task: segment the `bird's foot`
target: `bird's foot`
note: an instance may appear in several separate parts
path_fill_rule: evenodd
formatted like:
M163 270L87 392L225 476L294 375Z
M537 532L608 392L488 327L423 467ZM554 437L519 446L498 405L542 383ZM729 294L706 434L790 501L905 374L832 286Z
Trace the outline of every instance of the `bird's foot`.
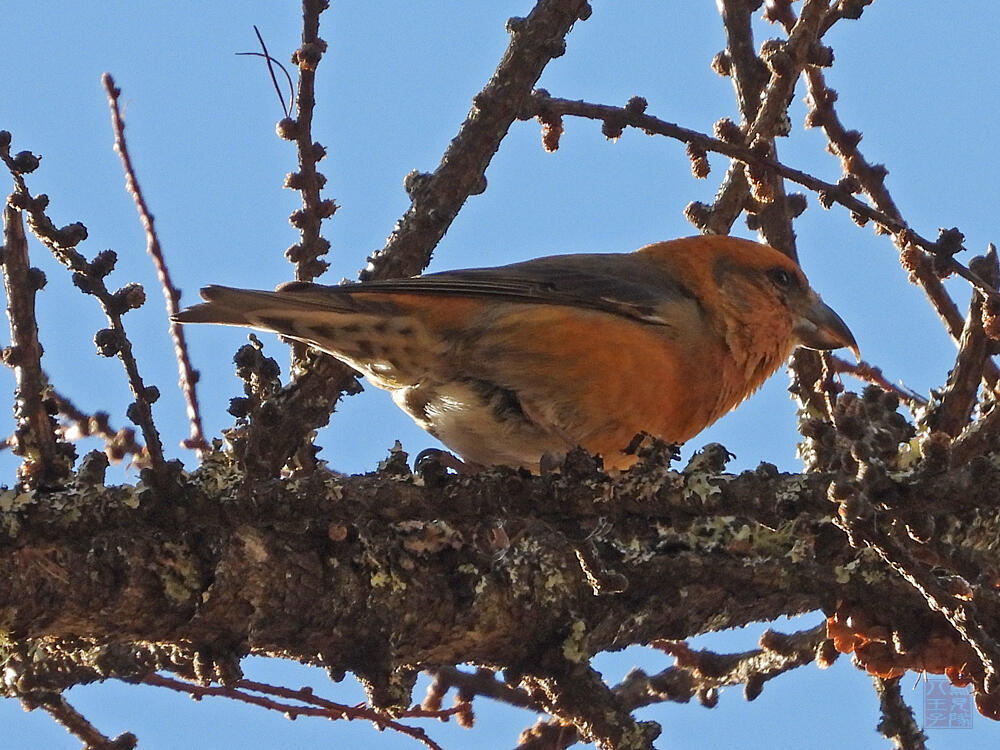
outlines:
M419 452L414 460L414 467L415 471L422 473L434 464L446 469L450 469L458 474L474 474L480 472L484 467L478 464L464 461L448 451L435 448L428 448Z

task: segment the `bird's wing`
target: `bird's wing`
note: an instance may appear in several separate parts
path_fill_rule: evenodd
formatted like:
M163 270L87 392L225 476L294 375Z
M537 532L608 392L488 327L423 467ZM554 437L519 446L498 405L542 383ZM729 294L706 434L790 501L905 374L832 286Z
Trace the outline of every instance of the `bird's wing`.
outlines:
M454 270L403 279L378 281L332 287L299 282L290 282L279 287L278 293L294 295L301 304L356 309L365 303L360 299L345 299L364 292L446 295L579 307L604 311L656 325L670 325L670 320L662 312L673 303L698 306L698 300L691 291L666 271L641 256L633 254L580 254L544 257L500 267Z

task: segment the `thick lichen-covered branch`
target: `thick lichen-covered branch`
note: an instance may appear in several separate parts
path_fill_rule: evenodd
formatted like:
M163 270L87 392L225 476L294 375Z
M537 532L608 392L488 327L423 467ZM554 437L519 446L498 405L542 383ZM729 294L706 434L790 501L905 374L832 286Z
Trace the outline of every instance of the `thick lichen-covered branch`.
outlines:
M0 600L4 605L3 629L35 656L6 660L18 691L51 691L103 677L127 677L136 651L124 649L116 657L99 646L126 638L157 645L164 655L147 654L131 667L133 677L176 662L197 679L239 680L237 661L245 654L276 654L362 677L375 708L409 706L413 673L426 665L474 663L532 680L534 703L585 666L601 651L823 608L848 600L895 623L948 625L905 580L884 570L878 558L861 556L829 522L828 475L781 475L767 467L737 476L712 474L697 461L683 473L648 464L615 479L577 462L562 473L538 478L510 470L426 481L395 468L378 476L344 477L315 472L297 479L259 483L247 496L241 472L223 456L215 456L170 498L139 487L70 486L41 500L30 492L0 496L0 548ZM940 475L916 475L896 488L908 498L892 506L952 520L982 512L948 500L958 484L982 506L1000 502L998 470L978 467ZM594 563L623 577L624 587L597 595L576 551L588 536ZM602 728L580 718L584 736L634 732L619 721ZM1000 604L989 596L976 598L982 623L1000 619ZM550 706L579 719L579 705ZM976 549L975 528L971 523L966 548ZM900 511L883 508L881 524Z

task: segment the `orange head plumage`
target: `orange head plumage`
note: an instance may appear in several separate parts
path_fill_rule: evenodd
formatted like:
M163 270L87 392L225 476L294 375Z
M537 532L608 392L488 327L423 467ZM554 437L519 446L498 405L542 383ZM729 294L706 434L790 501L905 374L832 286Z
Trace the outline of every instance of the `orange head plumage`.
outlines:
M726 236L699 236L649 245L633 253L550 256L501 267L450 271L405 279L330 287L293 281L272 292L209 286L201 291L206 302L179 313L174 320L246 326L279 333L320 348L362 372L374 385L389 390L397 404L421 426L471 463L522 466L536 471L543 455L559 455L578 445L603 456L607 468L626 468L635 458L623 451L640 430L671 442L685 442L745 399L799 346L821 349L858 348L846 324L820 300L795 262L771 247Z

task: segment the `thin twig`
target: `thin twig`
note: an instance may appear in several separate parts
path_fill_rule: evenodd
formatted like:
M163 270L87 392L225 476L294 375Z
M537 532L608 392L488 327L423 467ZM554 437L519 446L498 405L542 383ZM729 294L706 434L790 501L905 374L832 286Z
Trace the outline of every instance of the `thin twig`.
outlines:
M307 436L317 427L325 424L342 394L360 391L353 370L331 357L312 352L302 342L292 342L291 351L293 382L268 402L272 417L266 424L251 419L246 435L246 450L241 453L248 476L274 476L287 464L305 467L315 467L315 453ZM320 198L327 177L318 171L317 164L326 155L325 148L312 140L312 121L315 104L315 72L327 45L319 36L320 16L328 6L327 0L302 0L302 42L291 58L298 68L298 83L294 119L287 117L278 124L279 137L294 141L296 146L298 170L287 175L284 186L301 194L301 208L293 211L289 218L291 224L299 229L299 241L286 250L285 257L295 264L295 279L310 281L324 272L329 264L320 258L330 249L330 243L321 234L322 222L338 209L334 200Z
M873 0L838 0L837 4L830 10L823 22L821 29L821 35L826 33L835 23L842 19L848 19L855 20L861 17L865 7L872 4Z
M25 707L30 709L36 705L51 715L54 720L79 739L85 743L85 750L131 750L136 747L138 740L134 734L124 733L112 739L102 733L60 695L52 693L39 697L24 698Z
M526 675L520 680L533 700L540 704L546 712L556 720L576 729L582 739L604 748L619 748L630 750L653 750L653 741L659 733L659 727L650 723L637 721L630 707L617 692L606 684L595 669L585 666L567 665L564 670L554 670L545 676Z
M761 637L761 648L735 654L720 654L707 650L692 651L684 642L661 642L652 644L677 658L677 664L653 676L646 676L638 672L626 678L619 688L623 694L629 696L628 703L636 708L665 700L685 702L707 691L742 683L746 699L753 700L759 696L766 682L788 671L813 662L821 645L826 639L826 623L787 635L768 630Z
M129 385L135 400L128 410L128 417L142 430L151 467L158 481L165 479L167 468L163 456L163 445L153 420L152 405L159 393L155 387L144 383L122 320L125 313L145 303L145 294L139 284L130 284L113 293L109 291L104 279L114 268L117 257L111 249L100 253L90 262L76 248L87 236L87 228L78 222L57 228L45 212L49 202L48 195L32 196L22 174L23 170L9 155L10 134L0 130L0 140L4 141L0 157L10 171L17 188L7 201L10 205L28 213L28 227L57 260L73 272L73 282L82 292L96 296L111 327L98 332L95 340L99 353L109 357L117 356L121 359ZM33 157L36 165L40 157Z
M108 72L102 75L102 82L107 94L115 140L114 147L122 162L127 191L134 201L146 236L147 250L154 264L165 300L168 320L179 311L180 293L173 284L154 225L154 220L140 188L128 150L124 132L125 127L118 104L121 92ZM194 449L201 459L208 447L203 431L196 389L198 374L193 368L190 360L183 328L179 323L169 322L169 332L172 339L179 372L179 384L185 399L190 428L190 438L184 442L185 447Z
M746 129L745 142L752 147L769 147L767 152L777 161L777 148L776 137L788 133L788 111L800 74L811 62L820 37L820 24L828 9L829 0L805 0L795 23L789 31L788 38L766 58L771 74L755 117ZM793 216L786 198L783 182L777 174L747 166L746 175L751 191L751 196L760 203L756 221L765 240L797 261L796 237L792 223ZM762 50L775 46L765 42Z
M738 128L726 119L716 122L716 132L729 142L751 147L756 155L778 161L776 137L787 130L790 97L806 59L803 49L818 43L819 34L812 21L816 15L817 3L804 3L803 15L808 21L799 25L789 3L769 3L764 13L782 10L788 23L788 43L766 42L758 56L754 44L752 16L758 4L735 0L721 0L717 3L726 33L727 48L712 61L715 70L732 78L740 108L741 124ZM758 231L764 240L798 262L796 238L792 220L805 206L797 208L790 203L782 177L775 171L733 158L711 207L694 201L685 210L685 216L703 232L727 234L742 211L747 210L747 225ZM806 387L797 394L804 403L827 405L825 399L810 387L817 380L808 374L822 368L817 353L799 349L792 358L789 368L797 375L793 382ZM796 56L790 55L783 47L790 47L794 31ZM769 52L767 65L762 57L765 45ZM749 137L755 130L758 135Z
M844 359L836 355L830 355L830 360L836 373L844 373L849 374L858 379L878 386L885 390L896 394L902 400L912 406L924 406L928 403L926 399L908 388L891 383L885 377L881 369L864 361L856 363Z
M275 90L281 104L283 113L285 117L290 116L290 111L277 80L274 70L274 66L277 65L285 75L290 89L290 95L294 97L294 84L287 70L283 65L272 57L269 53L263 38L257 26L255 24L253 28L262 50L262 53L236 53L239 55L245 55L260 56L265 59L270 77Z
M310 716L336 720L363 720L372 722L378 729L390 729L415 739L431 750L442 750L441 746L431 739L423 728L403 724L366 706L352 706L337 703L316 697L308 689L296 690L241 679L234 687L194 684L153 673L130 681L167 688L188 694L199 700L208 696L223 697L279 712L291 719L301 716ZM304 706L278 701L266 696L276 696L309 704ZM264 693L263 697L252 693Z
M240 679L234 687L307 703L339 713L348 712L357 712L357 718L372 721L378 724L386 720L386 717L374 709L364 706L346 706L317 696L309 687L293 689L245 679ZM456 708L429 710L419 707L414 707L399 712L396 718L414 718L443 719L453 716L460 711Z
M799 19L790 30L788 40L771 56L770 75L761 58L755 53L751 20L752 5L739 0L725 0L719 4L727 39L724 62L716 61L716 68L727 72L732 77L743 123L740 142L755 148L758 154L776 158L777 151L774 137L786 131L787 110L799 74L807 63L811 49L818 37L818 26L829 0L806 0ZM736 218L752 199L757 199L757 225L766 241L796 260L795 236L783 184L775 173L745 162L731 164L713 205L697 225L704 231L727 234ZM689 219L696 220L698 212L688 211ZM780 65L772 61L780 55L782 60Z
M973 290L968 313L959 342L959 348L954 367L949 375L947 384L941 393L940 405L928 416L928 424L931 429L943 432L952 437L959 435L968 425L976 403L985 368L990 359L992 345L985 332L983 318L985 299L978 290ZM986 257L977 259L983 273L994 283L1000 274L997 267L997 255L992 245Z
M717 70L727 72L733 83L743 127L739 135L739 142L745 145L751 142L744 133L756 121L763 102L774 100L774 86L768 86L769 77L767 68L755 50L752 22L754 11L752 5L741 0L725 0L718 5L726 36L726 49L717 56L712 66ZM732 159L712 205L698 221L698 211L688 210L687 215L702 231L717 234L728 234L740 213L752 203L750 175L745 162ZM770 199L755 206L761 218L759 228L767 241L794 259L797 255L783 183L774 172L765 172L757 176L758 192ZM774 137L764 137L760 143L776 156Z
M762 93L768 80L768 71L756 52L752 28L753 12L751 4L740 0L726 0L718 5L726 37L726 51L720 54L724 57L724 65L728 66L734 87L741 116L745 122L753 122L760 107Z
M807 103L809 110L806 121L807 127L820 126L829 141L829 150L840 158L843 170L869 198L878 212L889 218L890 222L877 219L870 213L856 212L858 216L875 220L881 227L892 233L905 268L922 288L953 339L959 342L963 328L963 317L942 283L938 270L956 273L968 281L983 294L992 299L999 299L994 285L986 283L952 257L942 258L937 243L929 241L910 229L902 217L885 183L887 171L883 165L869 163L859 149L860 133L846 129L841 122L834 106L838 95L827 86L823 73L817 66L806 69ZM985 366L984 377L989 387L995 389L1000 381L1000 369L990 360ZM859 0L850 3L858 16L866 3ZM907 251L910 245L921 248L927 255L916 255ZM843 0L832 13L845 10ZM964 250L959 244L955 251Z
M46 213L49 200L46 195L32 196L17 168L4 153L0 151L0 159L5 162L13 175L17 189L9 198L10 205L27 212L28 227L57 260L73 272L73 282L83 292L97 297L111 327L100 331L94 339L99 351L104 356L118 356L123 364L129 385L135 399L126 414L142 431L153 472L158 481L165 480L167 469L163 454L162 444L152 417L152 404L159 395L155 386L147 386L142 378L122 321L124 313L144 305L145 295L140 285L129 284L113 293L108 290L104 279L114 268L117 256L110 250L99 253L93 261L88 261L75 247L88 237L86 227L78 222L57 228Z
M772 73L765 90L766 94L747 133L747 142L751 144L755 136L762 135L773 137L783 129L780 121L787 117L787 110L792 98L799 75L811 62L812 51L820 35L820 26L829 8L829 0L805 0L798 18L789 30L788 38L774 54L783 56L783 62L772 61Z
M540 705L531 699L527 692L505 681L498 680L492 670L478 669L474 673L465 672L451 666L438 668L432 671L433 681L428 687L427 695L423 704L424 708L439 707L442 699L449 689L456 687L462 700L470 701L477 696L483 696L511 706L528 709L537 712L542 710Z

